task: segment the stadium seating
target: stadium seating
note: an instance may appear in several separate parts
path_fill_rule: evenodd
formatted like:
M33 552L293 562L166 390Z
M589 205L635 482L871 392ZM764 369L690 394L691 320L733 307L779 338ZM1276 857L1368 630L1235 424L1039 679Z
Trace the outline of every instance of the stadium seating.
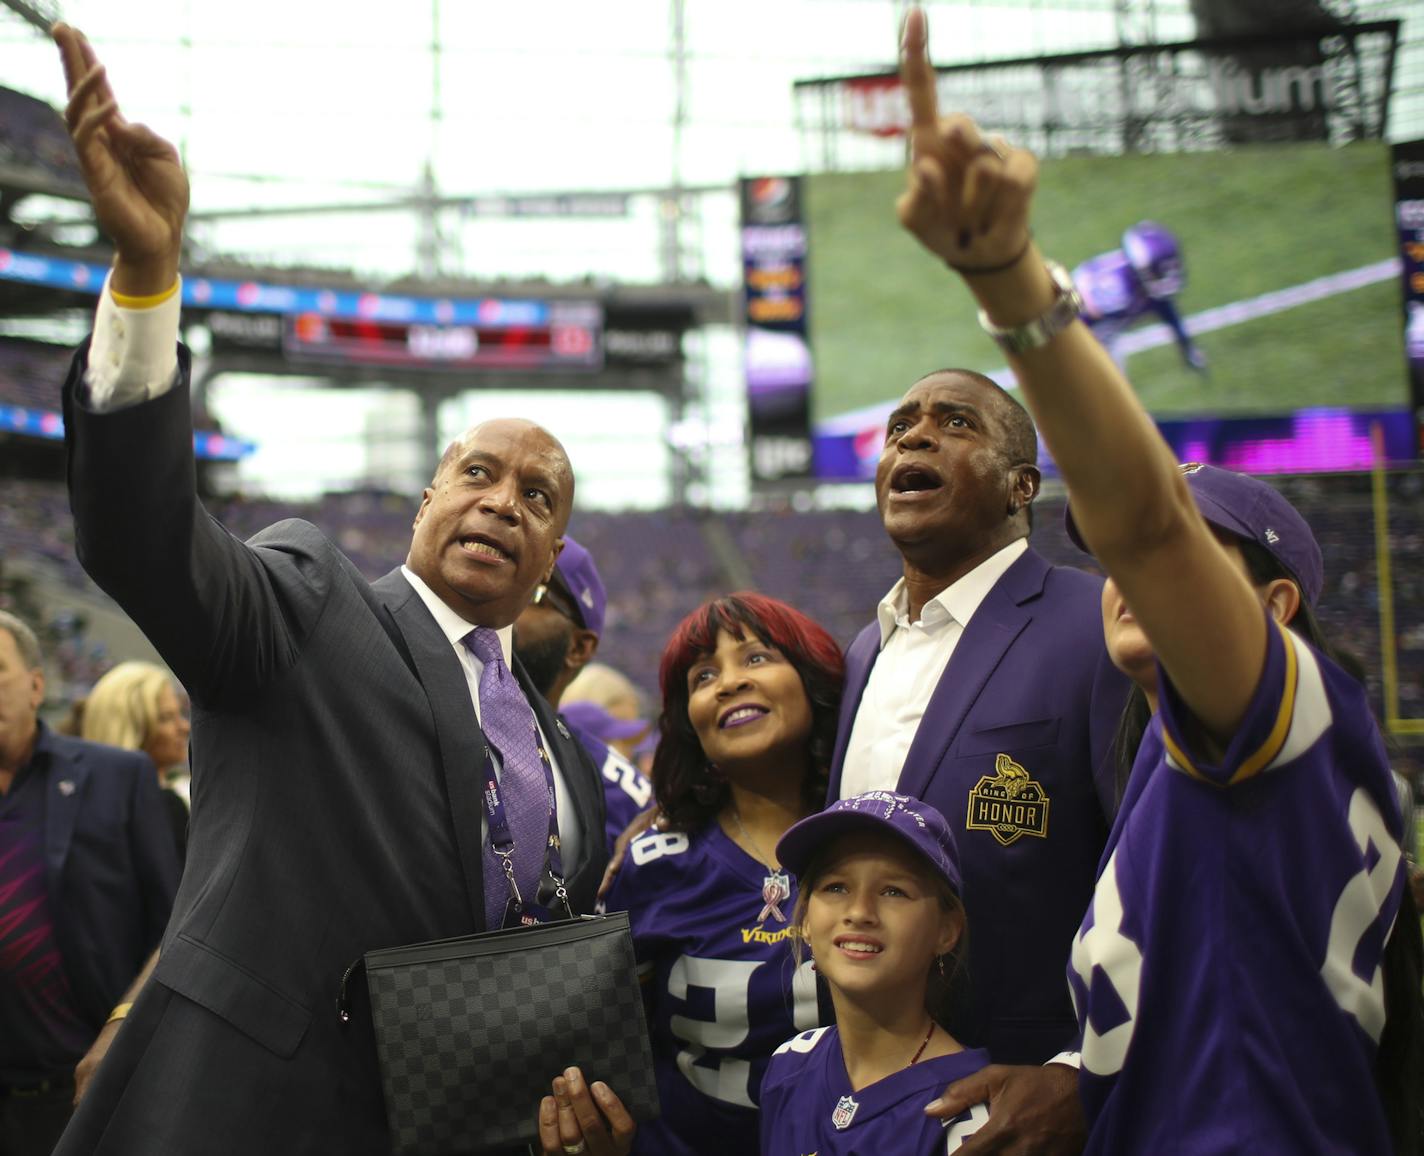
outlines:
M59 409L59 383L63 381L73 353L72 349L38 343L6 340L0 342L0 403L54 411Z
M0 343L0 404L56 412L60 409L60 385L66 377L74 351L70 347L16 339L2 339ZM221 431L218 423L201 407L195 407L193 420L196 429Z
M730 513L656 512L577 514L570 529L595 555L609 590L608 619L599 657L626 671L656 701L656 664L667 635L683 615L706 598L731 589L737 580L709 546L703 522L715 517L735 547L741 575L759 589L792 602L823 623L843 644L851 640L898 574L897 558L873 511L783 511ZM1331 637L1354 651L1366 666L1376 703L1380 693L1377 575L1368 477L1334 476L1285 480L1281 485L1314 526L1329 564L1320 615ZM353 491L302 504L235 498L210 503L213 514L243 539L284 516L305 518L325 531L369 577L377 577L404 560L416 503L411 497L377 491ZM1400 670L1400 712L1405 718L1424 715L1424 533L1424 474L1409 472L1391 479L1391 556ZM68 584L88 583L74 557L71 521L62 486L44 482L7 479L0 509L0 557L41 559ZM1091 566L1062 532L1062 499L1043 499L1036 508L1035 546L1055 562Z

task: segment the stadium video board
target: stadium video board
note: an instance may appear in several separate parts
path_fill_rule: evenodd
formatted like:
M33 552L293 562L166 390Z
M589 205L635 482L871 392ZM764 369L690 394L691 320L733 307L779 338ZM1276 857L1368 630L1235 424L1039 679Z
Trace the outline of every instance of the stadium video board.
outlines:
M1313 408L1406 410L1410 403L1402 329L1399 252L1388 146L1370 140L1336 148L1314 143L1265 145L1204 152L1043 160L1033 223L1043 251L1074 271L1098 330L1155 416L1167 418L1287 415ZM1012 386L1002 353L979 329L969 293L898 225L894 210L903 170L812 175L803 192L808 245L809 330L815 370L813 409L818 475L829 478L870 477L892 403L918 376L941 367L977 368Z

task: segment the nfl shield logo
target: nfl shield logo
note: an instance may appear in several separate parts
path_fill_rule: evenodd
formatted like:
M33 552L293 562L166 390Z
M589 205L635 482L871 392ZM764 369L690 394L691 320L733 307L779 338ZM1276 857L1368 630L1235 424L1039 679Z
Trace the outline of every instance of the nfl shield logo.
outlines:
M851 1124L859 1105L850 1095L840 1098L831 1116L831 1120L836 1130L843 1130Z

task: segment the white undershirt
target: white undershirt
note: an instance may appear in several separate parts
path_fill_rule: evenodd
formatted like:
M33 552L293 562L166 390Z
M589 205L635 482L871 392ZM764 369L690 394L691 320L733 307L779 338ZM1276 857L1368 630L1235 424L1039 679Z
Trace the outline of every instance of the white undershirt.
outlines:
M148 308L125 308L113 300L107 279L98 304L85 381L90 390L85 407L96 412L108 412L157 398L177 383L177 348L181 307L181 288L162 303ZM478 686L483 664L461 641L473 626L442 601L419 577L403 565L402 572L450 642L460 662L477 720L480 716ZM547 737L539 730L552 766L559 819L560 840L565 866L576 864L581 847L578 823L572 820L574 803ZM506 666L511 668L512 625L497 631ZM502 773L500 759L494 754L496 776ZM481 837L486 839L486 823L481 817ZM479 768L469 768L470 774L478 774Z
M881 638L880 652L872 668L854 720L845 756L840 787L841 799L873 790L896 790L906 758L930 700L971 617L996 583L1028 547L1027 539L1019 539L995 553L926 603L917 622L908 619L908 593L902 577L878 605L877 616Z

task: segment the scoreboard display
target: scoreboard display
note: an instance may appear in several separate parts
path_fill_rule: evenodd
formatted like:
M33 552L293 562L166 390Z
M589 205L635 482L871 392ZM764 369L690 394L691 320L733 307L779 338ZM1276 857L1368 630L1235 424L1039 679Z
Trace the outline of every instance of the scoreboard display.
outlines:
M519 316L502 317L497 310L485 310L488 315L459 325L331 316L317 311L290 314L283 320L282 349L287 359L338 365L365 365L450 372L468 369L548 370L554 369L595 370L602 366L602 311L595 303L550 302L537 311L521 310Z
M489 369L524 371L570 370L597 371L604 367L604 307L597 301L484 297L450 298L421 297L356 289L218 279L194 274L183 278L182 307L207 320L215 351L280 356L289 361L334 366L362 365L444 372ZM0 247L0 281L37 285L90 297L99 294L109 270L101 265ZM680 355L680 329L665 352L674 360ZM647 342L640 336L633 343L640 353Z

